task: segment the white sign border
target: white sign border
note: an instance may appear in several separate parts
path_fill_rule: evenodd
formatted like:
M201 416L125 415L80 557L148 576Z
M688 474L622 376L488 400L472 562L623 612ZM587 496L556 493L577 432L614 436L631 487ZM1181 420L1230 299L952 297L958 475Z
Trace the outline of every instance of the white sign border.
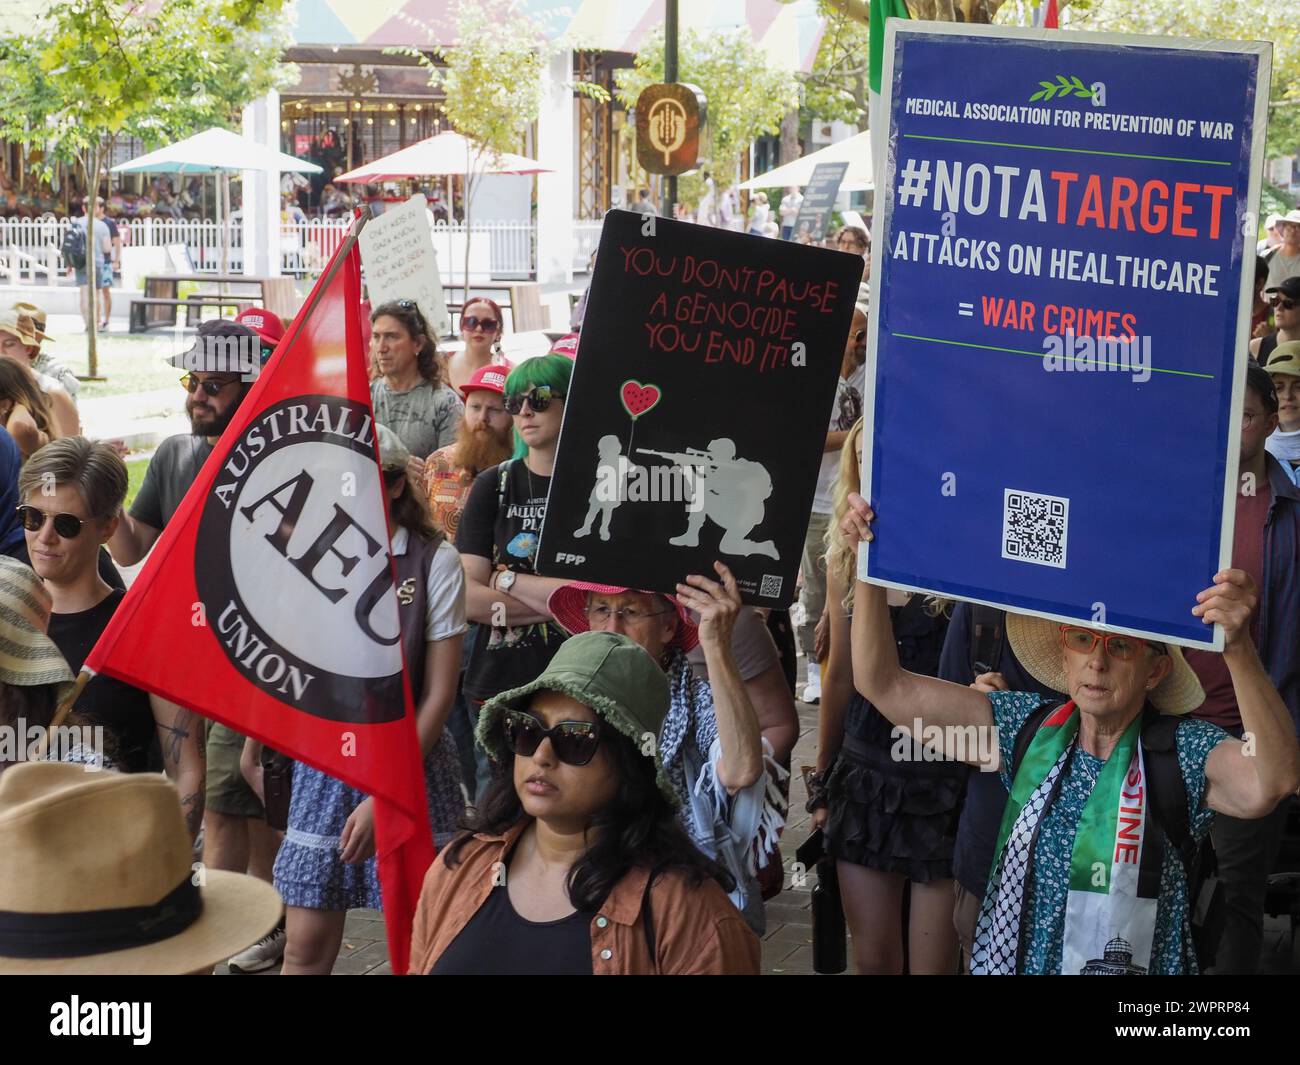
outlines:
M877 195L872 227L872 279L883 278L886 207L894 201L896 140L892 119L894 61L897 36L993 37L1009 40L1106 46L1131 46L1178 51L1207 51L1257 55L1258 59L1246 206L1248 215L1258 219L1267 129L1272 45L1268 42L1181 38L965 24L892 18L885 22L884 69L882 73L880 114L890 123L886 138L886 160L876 161ZM1230 418L1221 517L1219 570L1231 568L1238 478L1241 418ZM1243 248L1235 358L1233 362L1232 410L1241 410L1244 397L1254 270L1245 268L1246 254ZM869 576L870 543L859 545L857 579L875 585L1009 610L1008 604L982 599L959 597L932 589ZM1087 626L1099 631L1127 634L1190 648L1222 652L1224 644L1223 626L1214 623L1212 640L1192 641L1146 630L1090 621ZM870 314L863 405L864 417L873 418L875 409L879 314ZM870 502L875 434L864 426L860 494ZM1081 618L1018 607L1014 612L1068 624L1081 624ZM1197 591L1189 591L1189 613Z

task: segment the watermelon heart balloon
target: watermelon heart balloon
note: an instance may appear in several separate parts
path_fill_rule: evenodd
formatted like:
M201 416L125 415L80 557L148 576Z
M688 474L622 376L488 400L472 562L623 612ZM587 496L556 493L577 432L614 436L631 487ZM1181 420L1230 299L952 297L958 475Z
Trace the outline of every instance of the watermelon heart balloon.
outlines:
M634 421L655 407L662 397L661 390L654 384L644 384L635 380L629 380L622 383L620 397L624 408Z

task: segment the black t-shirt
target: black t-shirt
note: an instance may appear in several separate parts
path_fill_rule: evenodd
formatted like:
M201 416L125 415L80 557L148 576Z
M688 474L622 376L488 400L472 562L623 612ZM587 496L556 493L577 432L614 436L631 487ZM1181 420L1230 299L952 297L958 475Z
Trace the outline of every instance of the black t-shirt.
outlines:
M534 562L546 506L550 478L531 474L523 460L512 460L506 465L504 486L501 466L489 468L476 477L462 513L455 543L461 554L477 555L518 573L535 574ZM464 692L473 699L483 700L537 678L567 635L552 622L510 627L479 626L464 678Z
M590 914L579 911L557 921L538 923L528 921L518 915L510 901L507 886L495 887L485 902L432 966L429 975L516 975L527 976L550 975L593 975Z
M85 686L74 708L88 725L104 727L107 754L119 770L126 772L158 771L162 768L153 715L147 693L108 676L96 675ZM88 610L69 614L51 614L47 633L63 655L74 673L78 672L124 597L125 591L115 589L97 605Z

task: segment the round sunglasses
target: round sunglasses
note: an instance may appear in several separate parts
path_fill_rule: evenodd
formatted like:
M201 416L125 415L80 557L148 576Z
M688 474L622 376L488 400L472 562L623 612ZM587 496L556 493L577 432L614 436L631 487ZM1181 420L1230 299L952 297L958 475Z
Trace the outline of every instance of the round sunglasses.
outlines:
M228 379L223 381L214 379L199 380L192 374L188 373L179 379L184 388L191 394L195 393L200 386L209 397L215 397L223 390L231 384L237 383L238 379Z
M553 400L564 400L564 394L554 390L548 385L538 385L528 392L511 394L504 397L504 407L512 416L521 414L525 400L535 413L541 413L545 411Z
M548 730L537 717L522 711L506 710L503 720L503 729L506 745L514 754L529 757L535 753L543 739L550 739L556 757L562 762L576 766L584 766L592 760L599 746L600 738L600 725L594 722L576 721L561 721Z
M493 318L484 318L473 315L468 315L461 318L461 328L466 331L473 331L480 328L488 332L495 332L499 326L499 322Z
M29 532L39 532L45 525L47 518L52 519L54 529L57 535L64 539L73 539L79 535L84 525L83 520L73 514L63 513L49 515L35 507L28 505L21 505L16 508L17 515L24 529Z

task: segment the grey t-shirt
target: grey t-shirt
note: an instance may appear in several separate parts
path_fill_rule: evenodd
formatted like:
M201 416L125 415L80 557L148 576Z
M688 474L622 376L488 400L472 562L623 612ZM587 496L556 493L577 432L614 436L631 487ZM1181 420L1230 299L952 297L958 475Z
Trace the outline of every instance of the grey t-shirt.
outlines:
M94 219L93 238L88 244L93 241L93 248L87 246L87 262L92 261L92 252L97 253L99 261L108 262L112 258L111 245L111 232L103 219ZM84 216L76 221L84 230L86 226L86 220ZM106 244L110 250L104 251Z
M179 434L164 440L149 463L139 491L130 509L131 517L161 531L171 519L213 448L204 437L187 434Z
M765 671L780 660L780 655L763 617L755 608L745 607L738 613L732 634L732 650L742 680L749 681ZM687 656L688 661L697 676L709 680L702 645L697 645Z
M423 459L433 452L455 442L459 420L465 408L453 388L444 385L434 387L425 379L406 392L394 392L381 377L371 383L371 398L377 421L396 433L413 457Z
M1291 276L1300 275L1300 255L1294 256L1285 256L1280 247L1269 260L1269 267L1266 288L1271 288L1280 285L1282 281Z

